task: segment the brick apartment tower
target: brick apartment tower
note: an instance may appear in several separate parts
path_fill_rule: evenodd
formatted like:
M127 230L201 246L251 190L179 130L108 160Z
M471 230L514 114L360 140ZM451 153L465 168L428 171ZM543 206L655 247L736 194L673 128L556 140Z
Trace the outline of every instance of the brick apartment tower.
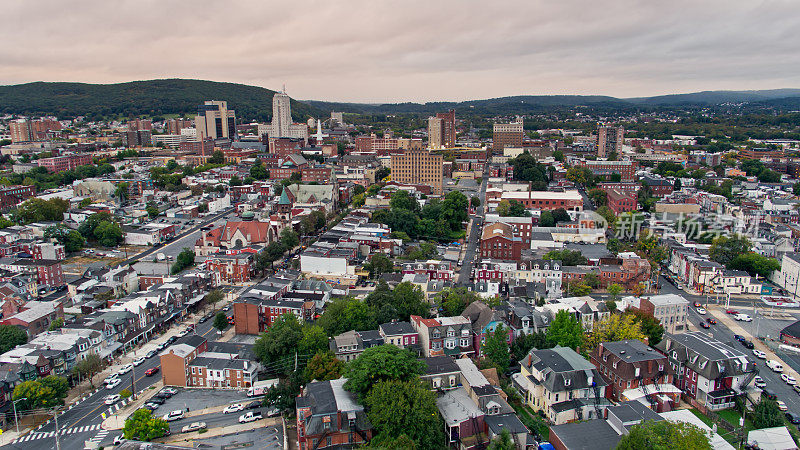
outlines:
M597 143L597 153L598 157L606 157L613 152L618 155L622 155L622 147L624 139L624 128L620 127L598 126Z

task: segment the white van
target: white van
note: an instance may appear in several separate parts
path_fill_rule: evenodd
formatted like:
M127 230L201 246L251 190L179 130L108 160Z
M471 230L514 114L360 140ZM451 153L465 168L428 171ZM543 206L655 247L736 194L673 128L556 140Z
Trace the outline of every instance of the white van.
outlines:
M739 321L752 322L753 319L747 314L743 314L741 313L734 316L735 321L736 320Z
M766 363L767 367L768 367L772 370L777 373L782 373L783 371L783 367L781 363L775 360L768 360Z

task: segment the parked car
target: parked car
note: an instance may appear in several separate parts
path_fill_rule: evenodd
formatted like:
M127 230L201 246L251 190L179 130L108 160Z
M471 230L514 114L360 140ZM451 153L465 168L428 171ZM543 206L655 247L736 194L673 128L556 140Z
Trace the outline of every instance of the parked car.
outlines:
M122 366L121 366L118 371L119 374L125 374L132 371L134 366L131 364L126 364Z
M750 341L749 340L745 340L741 342L744 347L748 349L752 349L754 348L754 344Z
M147 358L143 356L138 358L133 362L134 367L135 366L138 366L145 362Z
M246 404L244 409L257 409L261 407L262 406L262 402L260 401L253 401L247 404Z
M186 433L196 431L207 428L207 424L204 422L192 422L192 423L183 427L182 426L181 432Z
M160 404L153 402L148 402L146 403L145 403L144 407L151 410L152 411L154 411L159 408Z
M184 329L186 330L183 330L176 335L179 337L183 337L189 334L189 330L188 329Z
M146 354L146 358L151 358L157 355L158 353L159 352L155 350L151 350Z
M184 411L180 410L176 410L170 412L163 416L163 420L169 422L177 420L185 418L184 417Z
M251 412L253 411L245 413L238 418L239 423L247 423L263 419L263 417L261 413L257 412Z
M150 368L145 371L145 375L149 377L150 376L152 376L159 372L160 368L159 366L155 366L155 367Z
M756 376L754 379L754 385L759 388L763 388L766 387L766 382L760 376Z
M781 363L775 360L769 360L766 362L766 366L776 373L782 373L784 369Z
M762 391L762 395L768 399L773 400L777 399L777 396L773 393L767 390L768 389L763 389Z
M796 385L797 384L796 379L792 376L788 374L784 373L783 372L780 376L780 377L784 382L792 386Z
M786 419L791 423L794 424L800 424L800 416L787 411L785 414Z
M240 403L238 404L233 404L228 406L223 410L223 414L233 413L241 411L244 409L245 405Z
M116 378L106 384L106 389L110 390L115 388L121 384L121 380L118 378Z
M159 392L164 393L165 393L171 396L177 394L179 391L177 389L170 387L165 387Z
M756 349L753 349L752 353L755 356L759 359L766 359L767 356L766 353Z
M112 394L114 395L109 395L104 398L104 403L107 405L111 405L115 403L121 399L121 396L118 394Z
M277 407L273 407L269 409L266 412L267 417L276 417L281 415L281 414Z
M780 411L784 411L784 412L788 410L788 408L786 404L783 401L777 400L776 403Z
M740 313L737 310L729 309L725 311L727 312L726 313L730 315L737 315Z
M745 339L744 337L740 335L734 334L733 336L735 340L739 341L740 342L744 341Z
M153 396L148 402L151 403L155 403L159 405L163 405L165 403L165 399L163 398Z

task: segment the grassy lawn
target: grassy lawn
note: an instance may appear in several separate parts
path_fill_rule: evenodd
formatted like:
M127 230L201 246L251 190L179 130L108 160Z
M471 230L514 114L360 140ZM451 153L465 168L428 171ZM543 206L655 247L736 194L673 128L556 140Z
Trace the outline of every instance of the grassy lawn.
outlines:
M738 427L740 415L739 412L733 409L727 409L729 410L717 411L717 414L722 418L734 426ZM730 432L721 427L717 427L717 433L733 446L738 446L738 437L734 432ZM693 407L690 411L708 426L713 427L713 422L710 418ZM753 429L752 424L746 419L745 426L748 431Z
M535 413L528 407L524 405L520 406L512 404L512 406L522 422L530 429L531 433L537 433L545 439L547 439L549 435L549 427L539 415Z

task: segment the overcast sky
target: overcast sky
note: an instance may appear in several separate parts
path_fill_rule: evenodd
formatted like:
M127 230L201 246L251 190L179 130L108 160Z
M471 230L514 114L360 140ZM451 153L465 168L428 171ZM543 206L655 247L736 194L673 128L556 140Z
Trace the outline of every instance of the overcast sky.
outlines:
M121 0L4 0L0 53L0 85L43 80L109 83L158 78L192 78L245 83L278 90L284 83L290 96L299 99L365 102L463 100L527 94L599 94L623 97L724 89L800 88L800 4L796 1L721 0L627 0L579 1L561 0L479 1L463 0L209 1Z

